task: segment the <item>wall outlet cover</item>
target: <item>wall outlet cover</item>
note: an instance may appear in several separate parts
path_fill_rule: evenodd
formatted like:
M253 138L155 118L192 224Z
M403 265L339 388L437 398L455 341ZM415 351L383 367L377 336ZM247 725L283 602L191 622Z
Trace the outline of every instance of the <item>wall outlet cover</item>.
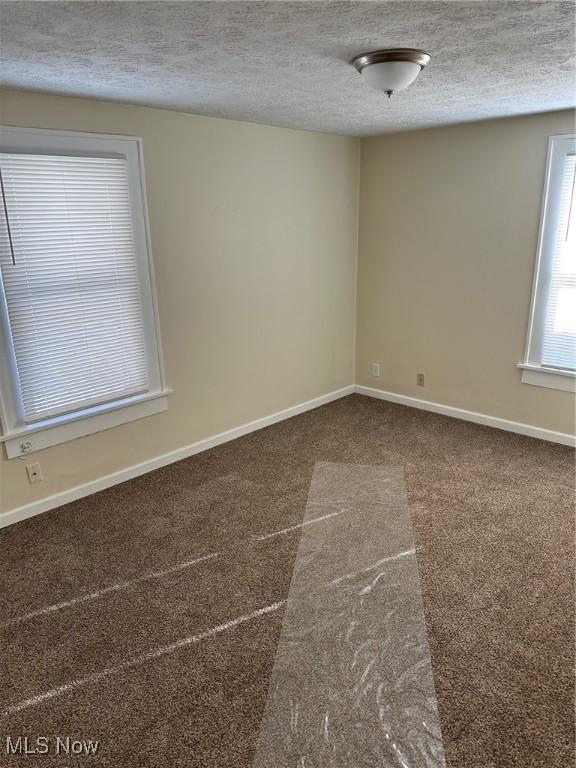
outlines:
M43 476L41 467L39 463L33 463L26 466L27 473L30 484L34 484L43 481Z

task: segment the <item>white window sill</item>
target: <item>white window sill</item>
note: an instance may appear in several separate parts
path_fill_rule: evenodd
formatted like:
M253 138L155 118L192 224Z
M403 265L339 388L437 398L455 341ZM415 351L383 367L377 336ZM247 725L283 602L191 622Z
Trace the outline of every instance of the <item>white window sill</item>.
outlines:
M557 369L547 368L540 366L528 364L519 364L518 368L522 369L521 379L523 383L531 385L571 392L576 392L576 373L569 371L562 371Z
M167 397L172 391L167 389L160 392L143 394L90 408L83 411L58 417L10 431L0 437L0 442L4 442L8 459L21 456L113 427L125 423L146 417L166 410L168 406Z

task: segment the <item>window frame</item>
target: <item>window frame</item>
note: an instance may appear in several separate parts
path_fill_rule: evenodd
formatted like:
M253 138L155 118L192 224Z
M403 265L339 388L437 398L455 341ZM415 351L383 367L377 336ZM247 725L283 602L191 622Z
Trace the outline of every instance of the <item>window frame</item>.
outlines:
M142 138L133 136L6 126L0 126L0 152L80 156L126 157L127 162L128 180L135 246L137 271L149 376L149 387L146 392L110 401L32 423L26 424L20 399L15 353L12 345L7 303L0 271L0 423L2 430L0 441L4 443L8 458L13 458L166 410L167 396L172 392L166 385L148 214Z
M559 208L562 177L562 162L567 153L576 153L576 134L561 134L548 137L548 148L536 260L534 271L530 310L524 360L517 365L521 370L521 383L572 392L576 392L576 372L556 368L541 364L541 354L548 290L554 253L553 248L557 215Z

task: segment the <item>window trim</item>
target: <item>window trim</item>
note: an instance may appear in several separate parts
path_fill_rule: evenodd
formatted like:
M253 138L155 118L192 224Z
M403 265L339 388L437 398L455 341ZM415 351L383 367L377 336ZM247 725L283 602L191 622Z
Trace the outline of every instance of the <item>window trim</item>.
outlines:
M517 367L522 370L521 379L522 383L569 392L576 392L576 374L572 372L559 369L555 369L542 366L526 364L520 363Z
M545 306L547 281L550 271L547 258L551 240L554 236L550 211L557 202L560 184L551 184L552 178L558 175L558 168L566 152L566 144L570 145L570 151L576 151L576 134L560 134L549 136L547 157L536 260L534 269L529 318L524 358L517 366L521 371L521 383L572 392L576 391L576 372L553 368L541 364L541 348L545 318Z
M167 396L172 392L166 385L149 223L142 138L136 136L4 126L0 126L0 151L7 152L16 151L45 152L51 154L103 156L122 155L128 159L128 173L134 224L134 232L146 349L150 375L149 391L33 423L24 423L18 390L14 385L15 359L12 347L7 306L0 274L0 423L2 430L0 441L4 443L8 458L19 456L159 412L167 409Z

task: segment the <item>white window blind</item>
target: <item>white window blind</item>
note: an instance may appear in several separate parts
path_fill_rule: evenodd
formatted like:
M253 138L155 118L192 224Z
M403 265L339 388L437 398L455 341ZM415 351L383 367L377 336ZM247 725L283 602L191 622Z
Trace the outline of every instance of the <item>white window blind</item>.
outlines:
M0 163L8 221L2 209L0 231L0 264L25 423L30 423L147 391L149 382L143 315L129 190L127 160L122 157L104 157L14 153L0 153Z
M558 203L556 225L552 234L549 257L551 261L544 319L541 361L541 365L568 370L576 370L576 364L576 202L575 198L576 154L565 154L561 166L560 193Z
M564 134L549 137L541 222L525 357L519 366L523 383L576 393L576 191L575 187L576 167L576 134Z

